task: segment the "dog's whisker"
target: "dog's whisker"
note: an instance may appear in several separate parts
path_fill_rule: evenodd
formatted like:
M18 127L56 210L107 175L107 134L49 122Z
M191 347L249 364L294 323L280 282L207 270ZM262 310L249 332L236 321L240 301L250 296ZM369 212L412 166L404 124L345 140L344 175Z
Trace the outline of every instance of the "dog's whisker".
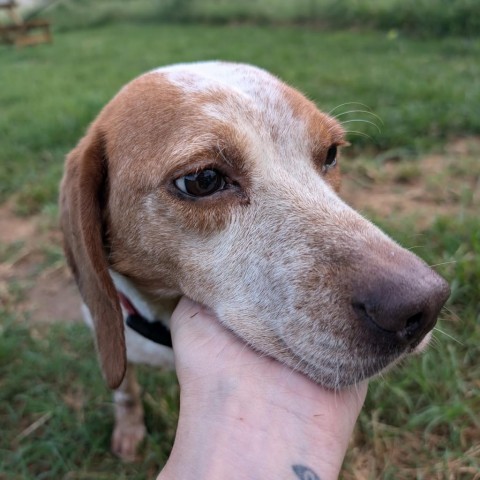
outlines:
M457 314L447 307L443 305L442 310L444 310L453 317L453 319L457 321L461 321L461 319Z
M354 130L346 130L345 133L348 134L357 134L357 135L365 137L373 141L373 138L369 135L363 132Z
M385 375L383 371L380 371L376 376L377 381L378 381L383 384L386 383L386 379Z
M355 110L351 110L337 114L338 115L333 116L333 118L337 119L342 116L354 113L364 113L372 116L379 120L382 125L384 125L384 124L383 120L379 116L372 112L367 110L362 110L359 109Z
M240 358L243 354L246 349L251 348L251 346L246 342L244 342L242 346L242 348L240 352L239 352L237 357ZM265 354L261 354L259 356L261 357Z
M360 393L359 386L360 386L360 382L359 380L355 380L354 385L355 393L358 400L361 401L362 397Z
M440 351L440 347L441 343L438 338L434 335L433 335L430 342L430 348L438 352Z
M359 102L345 102L335 107L327 113L330 115L335 111L344 106L349 105L360 105L368 109L370 108L369 106L363 103Z
M425 245L417 245L409 247L408 246L407 250L412 250L418 248L424 248L427 246Z
M464 343L459 340L446 332L437 327L434 327L434 331L437 331L442 334L459 344L463 346L464 346Z
M228 165L232 166L231 160L224 154L225 147L221 145L219 141L217 141L217 148L218 152L221 157Z
M341 376L340 365L341 364L337 363L336 374L336 382L335 382L337 387L340 388L341 382L340 380Z
M449 261L435 264L431 265L428 266L431 268L433 268L438 266L450 264L457 263L457 260L451 260L453 261Z
M373 126L377 129L380 134L381 132L381 130L379 126L375 123L371 121L363 119L349 119L351 120L346 120L340 123L343 125L344 125L348 123L365 123L369 124Z
M290 370L286 378L286 382L298 371L300 371L300 367L303 361L304 360L300 358L295 366L290 368Z

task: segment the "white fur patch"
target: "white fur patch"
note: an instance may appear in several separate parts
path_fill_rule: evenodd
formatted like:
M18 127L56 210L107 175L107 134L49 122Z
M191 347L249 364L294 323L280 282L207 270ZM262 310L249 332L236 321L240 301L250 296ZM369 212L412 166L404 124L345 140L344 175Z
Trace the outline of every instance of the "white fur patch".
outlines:
M264 160L271 159L275 169L283 158L291 165L291 159L297 157L309 158L311 154L310 139L304 119L295 115L285 95L285 85L279 79L262 69L250 65L220 62L198 62L200 63L181 64L160 68L152 71L163 75L188 96L209 93L221 95L221 100L202 101L201 111L206 117L235 127L241 135L249 140L249 155ZM192 142L201 143L203 139L191 138L188 143L190 149ZM272 141L272 136L276 137L279 141Z
M172 349L149 340L133 330L125 324L125 338L128 362L139 363L167 369L174 369L174 357ZM171 314L171 310L162 309L162 306L157 304L155 307L145 301L127 279L115 272L110 273L118 290L125 294L142 316L149 320L160 320L168 326ZM94 327L93 319L87 306L82 304L82 310L84 321L93 331ZM128 314L122 306L125 320Z

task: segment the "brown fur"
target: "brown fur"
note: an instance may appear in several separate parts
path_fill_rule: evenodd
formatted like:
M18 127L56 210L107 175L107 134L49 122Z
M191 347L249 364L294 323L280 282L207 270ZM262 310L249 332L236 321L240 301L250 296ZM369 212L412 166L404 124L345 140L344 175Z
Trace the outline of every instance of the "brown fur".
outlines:
M95 127L68 157L66 167L69 175L65 176L61 189L61 224L65 239L64 244L67 259L83 298L88 304L96 323L96 340L102 366L107 382L111 388L117 387L123 378L126 367L126 358L123 319L116 290L108 272L108 265L103 246L103 215L101 198L105 193L108 164L106 163L102 133Z

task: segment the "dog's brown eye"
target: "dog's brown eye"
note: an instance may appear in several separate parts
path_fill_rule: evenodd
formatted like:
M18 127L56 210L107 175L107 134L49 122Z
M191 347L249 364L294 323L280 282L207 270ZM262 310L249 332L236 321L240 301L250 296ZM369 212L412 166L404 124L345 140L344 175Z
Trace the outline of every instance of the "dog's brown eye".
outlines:
M176 180L175 181L175 186L182 192L190 196L198 197L202 197L210 195L224 188L226 184L224 176L218 171L211 169L207 169L196 173L189 174Z
M337 146L333 145L335 146L332 146L328 149L325 162L325 166L326 168L330 168L336 165L337 157Z

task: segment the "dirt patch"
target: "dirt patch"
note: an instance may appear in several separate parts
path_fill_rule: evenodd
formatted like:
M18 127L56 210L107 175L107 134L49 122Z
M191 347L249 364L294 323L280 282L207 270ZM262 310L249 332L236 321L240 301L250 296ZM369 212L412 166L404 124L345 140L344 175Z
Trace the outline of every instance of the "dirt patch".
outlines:
M6 204L0 208L0 304L3 308L16 314L16 317L22 320L43 323L58 321L80 321L80 298L73 280L63 261L58 259L61 243L60 233L54 228L45 228L45 219L41 217L20 218L14 214L12 205ZM54 259L49 259L54 252Z
M342 197L357 210L377 216L389 218L393 215L400 217L408 217L414 220L418 228L425 229L439 216L455 216L461 213L476 213L480 207L480 138L471 138L456 141L449 145L443 154L428 155L423 157L409 160L378 162L372 161L366 164L363 160L357 165L348 166L343 178Z
M26 240L32 237L35 230L35 224L31 221L17 217L13 212L12 206L9 204L4 204L0 209L0 243L7 244Z
M455 215L458 211L458 204L449 200L446 192L439 195L435 195L425 187L425 176L430 175L427 165L430 161L427 159L419 165L421 169L417 178L402 183L389 180L369 184L359 183L357 179L350 174L344 175L344 188L341 196L358 211L371 215L387 218L393 216L413 218L417 227L424 229L428 227L437 216L448 216ZM392 165L385 166L385 172L394 175Z
M80 310L81 300L77 288L73 279L65 267L58 270L48 272L48 275L41 275L36 279L28 293L28 298L21 304L21 308L29 320L36 322L49 323L57 321L70 322L81 321L81 314Z

